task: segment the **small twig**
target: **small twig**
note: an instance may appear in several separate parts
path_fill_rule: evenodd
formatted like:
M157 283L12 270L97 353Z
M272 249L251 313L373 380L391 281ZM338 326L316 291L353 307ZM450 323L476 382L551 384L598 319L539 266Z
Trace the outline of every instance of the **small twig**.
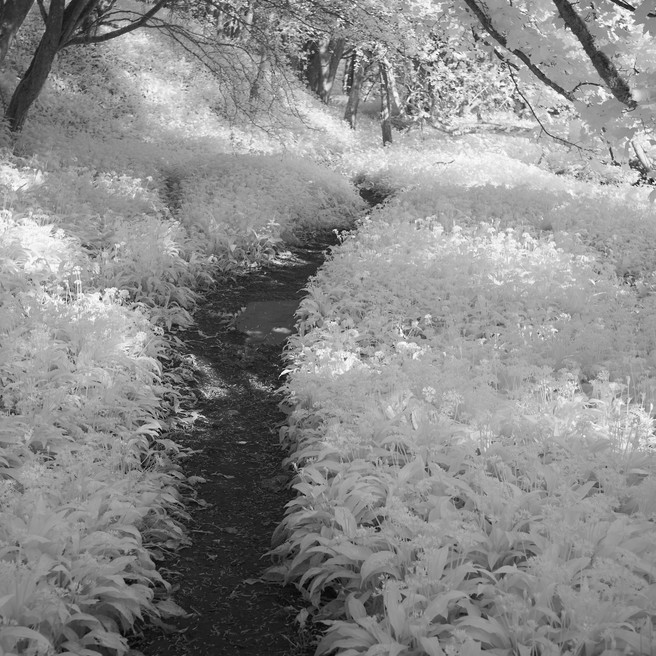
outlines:
M517 93L530 110L534 118L540 126L541 130L549 137L565 145L576 148L580 151L593 152L591 149L587 149L566 139L553 134L547 130L535 111L530 102L520 89L513 71L509 65L508 67L508 71Z
M593 86L601 88L604 88L602 84L590 82L582 82L578 84L572 89L571 93L573 94L580 88L584 86Z

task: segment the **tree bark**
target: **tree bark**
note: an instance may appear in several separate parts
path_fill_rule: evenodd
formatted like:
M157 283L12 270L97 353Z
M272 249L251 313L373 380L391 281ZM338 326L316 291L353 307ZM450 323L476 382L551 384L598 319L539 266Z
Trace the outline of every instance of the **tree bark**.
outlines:
M5 0L0 7L0 66L2 65L12 41L14 37L34 3L34 0Z
M266 73L267 57L265 49L262 47L258 56L258 64L256 73L250 85L249 98L249 109L253 114L257 112L257 104L260 99L262 82L265 77Z
M38 97L48 77L55 57L60 47L60 41L62 34L65 10L65 0L51 0L44 33L31 62L29 67L16 88L5 113L5 117L12 132L17 132L22 129L29 109Z
M379 62L380 86L381 110L381 126L383 146L393 143L391 119L391 112L392 106L391 91L389 81L389 72L384 62Z
M360 97L360 93L364 77L365 69L362 56L354 52L351 62L351 68L348 75L350 82L350 86L347 104L345 109L344 118L352 129L356 130L357 114Z

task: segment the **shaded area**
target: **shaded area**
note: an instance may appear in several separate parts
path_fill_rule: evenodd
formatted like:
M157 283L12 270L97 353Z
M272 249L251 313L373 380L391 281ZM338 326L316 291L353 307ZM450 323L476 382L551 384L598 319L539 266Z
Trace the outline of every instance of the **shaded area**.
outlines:
M300 300L296 299L285 299L261 301L251 301L237 319L235 324L238 331L247 335L247 343L282 344L295 330L295 313Z
M261 579L270 562L266 555L274 528L283 518L285 504L292 498L287 475L280 466L284 455L278 443L278 429L286 417L278 410L282 344L267 340L264 325L250 339L236 328L249 329L243 315L233 315L252 302L277 301L288 318L301 297L301 291L323 259L324 245L296 250L291 257L240 277L233 283L217 284L197 313L197 326L181 335L198 381L187 428L169 437L196 451L184 464L185 474L205 477L206 482L198 485L198 503L190 504L192 545L171 556L164 565L163 575L176 586L174 600L191 615L176 622L176 631L168 633L150 627L132 646L147 656L272 656L312 654L315 648L292 622L302 606L295 590Z

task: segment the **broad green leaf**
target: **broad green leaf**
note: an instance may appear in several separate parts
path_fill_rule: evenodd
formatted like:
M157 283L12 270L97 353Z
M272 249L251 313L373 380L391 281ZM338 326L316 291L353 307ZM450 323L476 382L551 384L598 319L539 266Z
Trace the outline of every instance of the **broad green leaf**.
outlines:
M428 656L444 656L444 652L437 637L422 637L424 636L418 638L418 642L424 650Z
M386 550L373 553L363 562L360 571L362 577L363 583L372 576L385 573L398 577L399 571L395 563L397 557L395 553Z

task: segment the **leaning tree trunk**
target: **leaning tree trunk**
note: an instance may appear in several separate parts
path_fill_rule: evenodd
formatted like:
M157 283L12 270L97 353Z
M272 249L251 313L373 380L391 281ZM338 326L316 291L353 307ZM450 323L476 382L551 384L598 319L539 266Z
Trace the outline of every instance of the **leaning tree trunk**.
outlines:
M12 132L21 131L30 108L39 95L48 77L56 55L60 48L60 40L62 35L65 4L65 0L52 0L50 6L44 33L30 64L14 92L5 113L5 117Z
M379 62L380 86L381 110L381 125L383 146L393 143L392 132L391 116L392 104L392 97L389 80L389 71L385 62Z
M362 56L354 53L352 57L348 78L350 83L349 93L344 115L344 119L354 131L356 129L357 113L359 104L361 87L364 79L365 68Z
M5 112L5 118L12 132L17 132L22 129L29 110L41 92L48 77L57 54L63 48L70 43L74 36L98 5L99 0L71 0L66 7L66 0L51 0L43 34L29 67L16 88Z
M0 6L0 67L5 58L12 40L29 12L34 3L34 0L7 0Z

